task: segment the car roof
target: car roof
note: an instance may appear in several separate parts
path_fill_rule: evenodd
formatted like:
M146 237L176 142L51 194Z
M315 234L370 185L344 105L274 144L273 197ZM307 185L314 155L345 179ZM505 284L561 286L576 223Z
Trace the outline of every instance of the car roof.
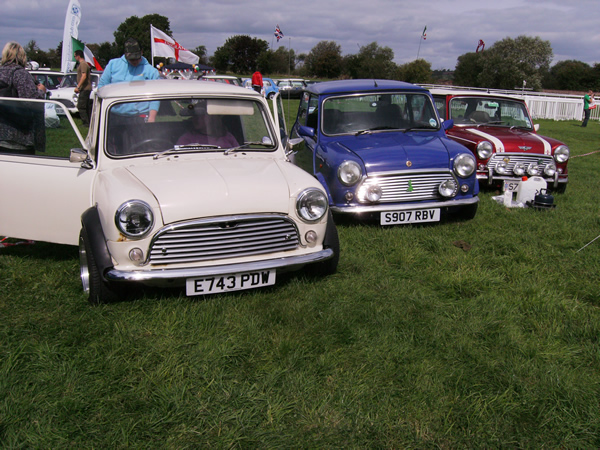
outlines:
M38 69L34 70L28 70L29 73L38 74L58 75L66 75L66 73L57 71L55 71L48 69Z
M320 95L327 94L350 93L372 92L396 90L409 90L421 92L429 92L420 86L400 81L377 79L356 79L354 80L342 80L322 82L309 85L305 88L305 91Z
M232 79L240 79L236 76L230 75L204 75L200 78L215 78Z
M484 91L473 90L465 89L453 89L433 88L429 90L432 95L438 95L464 97L475 97L498 98L505 98L513 100L519 100L523 101L524 100L514 95L502 94L491 93Z
M220 83L201 83L195 80L158 79L160 80L145 80L115 83L106 85L100 88L98 92L99 97L104 98L123 98L136 97L150 95L201 95L205 94L212 95L218 95L220 94L262 98L262 96L254 91L238 86Z

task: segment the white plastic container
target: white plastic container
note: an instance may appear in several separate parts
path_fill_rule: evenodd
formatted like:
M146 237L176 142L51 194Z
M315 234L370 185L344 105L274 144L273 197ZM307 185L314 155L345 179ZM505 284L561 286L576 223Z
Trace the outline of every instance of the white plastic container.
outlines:
M522 203L533 201L537 192L538 192L542 189L547 189L547 182L541 177L537 176L533 176L528 178L521 181L517 189L516 201Z

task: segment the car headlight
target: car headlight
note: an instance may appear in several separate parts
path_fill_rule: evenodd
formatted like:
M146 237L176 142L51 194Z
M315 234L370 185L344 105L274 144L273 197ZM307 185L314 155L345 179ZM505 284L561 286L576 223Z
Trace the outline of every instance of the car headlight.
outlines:
M300 218L307 222L314 222L318 221L327 213L328 207L328 198L322 191L313 188L303 191L298 197L296 203L296 209Z
M154 220L152 209L148 204L140 200L131 200L122 204L117 210L115 217L115 223L118 229L126 236L132 238L142 238L153 228Z
M570 151L568 147L564 145L559 145L556 149L554 153L554 157L557 162L559 163L563 163L567 161L569 159L570 155Z
M474 173L476 166L476 162L473 156L469 154L464 153L457 156L454 161L454 172L460 177L464 178L468 177Z
M351 186L355 184L360 180L362 175L362 171L360 165L354 161L348 160L339 165L338 172L338 178L343 185L347 186Z
M488 141L481 141L477 146L477 153L480 159L488 159L492 155L493 149L493 145Z
M453 179L449 179L444 181L440 184L440 185L438 189L439 192L442 196L447 198L456 196L457 188L458 187L456 181Z

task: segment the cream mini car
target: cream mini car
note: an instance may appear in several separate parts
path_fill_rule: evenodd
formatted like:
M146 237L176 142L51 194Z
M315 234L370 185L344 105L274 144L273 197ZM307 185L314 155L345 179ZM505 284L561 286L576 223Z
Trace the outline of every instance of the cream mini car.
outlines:
M68 111L59 129L41 129L46 143L35 143L35 154L29 155L0 150L0 235L79 246L82 284L92 304L114 301L123 295L126 287L138 284L185 287L187 295L203 295L273 285L279 273L311 264L318 274L335 272L339 254L338 238L323 187L316 179L288 161L282 141L287 137L281 105L277 98L271 114L267 100L251 90L224 84L181 80L158 80L111 84L98 90L87 139L82 139ZM44 101L0 99L0 109L10 104L35 105ZM74 141L63 136L66 131L73 132Z

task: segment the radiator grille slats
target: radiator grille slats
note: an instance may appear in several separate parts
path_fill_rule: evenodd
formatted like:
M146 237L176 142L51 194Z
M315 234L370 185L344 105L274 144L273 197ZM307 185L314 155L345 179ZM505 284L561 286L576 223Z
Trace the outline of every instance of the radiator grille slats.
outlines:
M299 245L299 238L297 230L293 222L286 218L280 217L253 217L247 218L224 219L219 221L185 223L169 227L158 233L151 244L150 257L150 264L173 264L239 257L293 250Z
M452 173L447 172L437 173L402 175L372 176L365 181L365 185L378 184L382 189L382 195L380 203L417 201L420 200L436 200L441 198L438 189L439 185L444 181L453 179Z

